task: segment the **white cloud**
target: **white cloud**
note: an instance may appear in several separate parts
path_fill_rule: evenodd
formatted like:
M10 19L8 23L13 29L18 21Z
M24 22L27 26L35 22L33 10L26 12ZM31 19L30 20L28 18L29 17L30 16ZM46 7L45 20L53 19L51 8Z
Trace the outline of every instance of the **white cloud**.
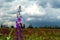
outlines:
M60 19L60 16L57 16L57 19Z
M32 16L38 16L45 15L45 9L44 11L42 7L37 5L38 4L31 4L33 5L29 5L26 9L25 12L28 14Z
M11 17L16 17L18 15L16 14L12 14Z
M27 21L35 20L35 18L27 18Z
M1 21L3 19L1 18L0 18Z
M38 21L42 21L42 18L35 18L29 17L31 18L27 18L27 21L38 20Z
M13 22L6 20L8 21L6 21L2 24L10 26L13 25L15 26L15 22Z

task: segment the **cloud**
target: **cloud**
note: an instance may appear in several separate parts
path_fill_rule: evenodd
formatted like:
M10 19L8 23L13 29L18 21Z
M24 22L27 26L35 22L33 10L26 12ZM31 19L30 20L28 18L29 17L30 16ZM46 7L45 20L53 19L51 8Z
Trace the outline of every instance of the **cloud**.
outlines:
M0 23L4 23L5 24L8 20L10 25L11 24L13 23L13 25L16 20L16 15L18 12L18 8L20 4L22 6L22 10L21 15L22 15L23 23L26 23L28 26L28 24L39 25L48 25L46 24L50 25L49 24L53 25L54 22L56 24L57 21L57 24L60 19L60 10L59 12L60 8L60 7L59 3L60 5L60 0L0 0ZM13 18L13 19L12 20L12 18ZM52 22L53 22L53 23L52 24Z
M32 16L38 16L45 15L45 10L43 10L43 8L36 5L38 4L33 4L33 5L28 6L25 11L26 13L31 15Z
M52 6L54 8L60 8L60 0L38 0L37 3L39 5L40 5L45 8L47 3L49 2Z
M57 19L60 19L60 16L57 16Z
M7 20L7 21L4 22L4 25L8 25L10 27L12 25L16 26L15 25L15 22L12 22Z
M60 8L60 0L52 0L51 3L54 9L55 8Z
M13 0L4 0L7 2L11 2L15 0Z
M33 18L28 18L27 21L36 20Z

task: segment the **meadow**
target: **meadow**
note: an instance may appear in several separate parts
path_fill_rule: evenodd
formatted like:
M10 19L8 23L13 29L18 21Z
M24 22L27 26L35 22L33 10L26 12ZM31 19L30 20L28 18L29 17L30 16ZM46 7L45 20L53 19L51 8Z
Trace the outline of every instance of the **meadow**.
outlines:
M23 39L24 40L60 40L60 29L48 29L36 28L21 28L22 31L21 32ZM14 28L0 28L0 40L15 40L17 36L16 35L16 29ZM11 32L11 30L12 30L12 31ZM19 40L20 40L20 39L19 38Z

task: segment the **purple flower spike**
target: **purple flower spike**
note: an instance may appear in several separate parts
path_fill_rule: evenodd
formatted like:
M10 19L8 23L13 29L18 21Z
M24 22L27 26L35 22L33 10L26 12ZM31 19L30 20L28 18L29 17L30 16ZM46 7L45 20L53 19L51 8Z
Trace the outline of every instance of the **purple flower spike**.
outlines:
M22 20L22 16L20 16L21 8L21 6L19 6L19 11L18 9L19 14L17 15L16 26L16 31L17 37L21 38L19 39L22 40L22 36L20 32L22 31L21 28L21 24L20 24ZM16 40L18 40L18 38L16 38Z
M17 21L16 21L16 29L18 29L16 31L17 36L20 38L20 40L22 40L22 36L20 32L21 32L21 24L20 24L22 20L21 20L21 15L20 18L17 18ZM18 40L17 38L16 40ZM18 30L20 30L18 31ZM19 32L20 31L20 32Z

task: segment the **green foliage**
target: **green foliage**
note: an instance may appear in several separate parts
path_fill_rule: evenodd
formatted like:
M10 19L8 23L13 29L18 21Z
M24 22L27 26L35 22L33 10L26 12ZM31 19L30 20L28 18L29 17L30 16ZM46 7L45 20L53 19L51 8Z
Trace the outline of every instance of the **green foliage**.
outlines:
M52 31L52 32L49 32L49 31L42 31L39 33L39 31L37 32L32 33L32 35L26 34L23 35L23 40L60 40L60 32L54 32ZM0 40L7 40L7 36L3 35L0 37ZM10 37L10 39L9 40L15 40L16 36L14 34L13 37L12 36L10 36L8 38ZM41 32L42 34L40 34ZM39 36L38 34L40 34ZM26 31L25 31L26 32Z
M44 36L42 35L38 37L37 33L33 33L35 34L32 34L32 36L26 35L23 37L23 40L60 40L60 38L53 35L49 36L48 35Z
M34 28L31 26L27 27L30 28Z
M40 26L39 28L51 29L60 29L60 27L56 26Z
M1 23L1 28L3 28L3 25Z
M25 24L23 24L22 28L25 28Z
M11 28L14 28L14 26L11 26Z
M37 28L36 26L35 28Z
M30 24L28 28L33 28L32 24L31 26Z
M3 34L0 38L0 40L7 40L7 39Z

